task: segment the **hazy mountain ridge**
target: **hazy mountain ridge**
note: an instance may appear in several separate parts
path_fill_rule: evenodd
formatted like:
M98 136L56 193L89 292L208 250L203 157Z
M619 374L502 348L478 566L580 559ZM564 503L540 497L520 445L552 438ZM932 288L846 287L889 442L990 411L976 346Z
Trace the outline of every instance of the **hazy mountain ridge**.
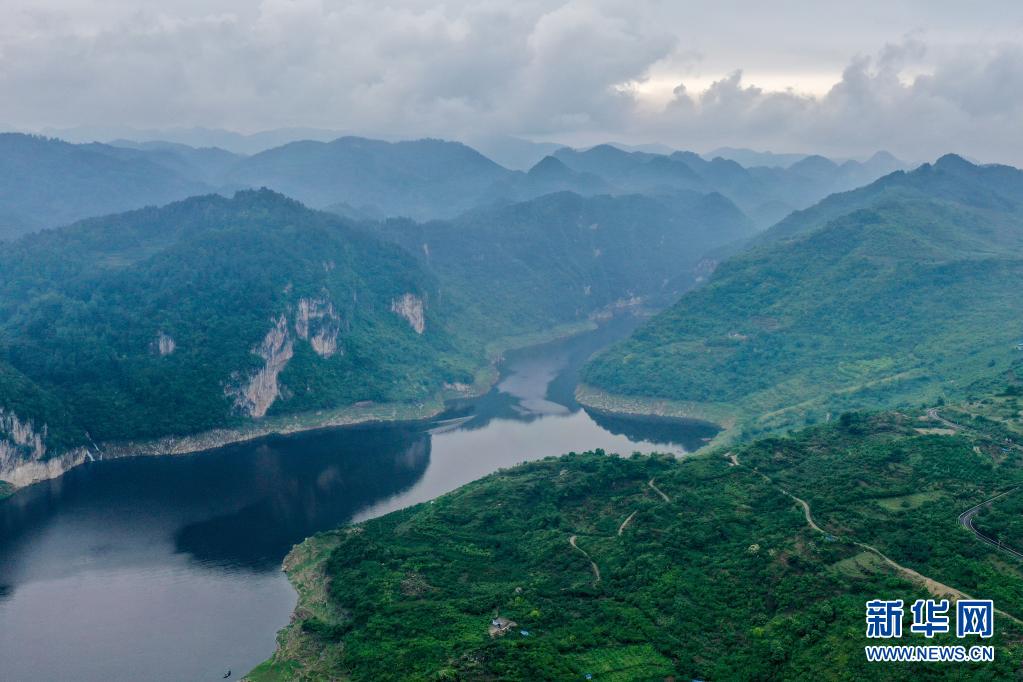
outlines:
M162 204L211 191L210 185L154 161L149 155L125 154L117 148L106 145L74 145L54 139L7 133L0 135L0 241L42 228L68 223L86 217L111 213L152 204Z
M468 210L524 201L554 192L571 191L585 195L610 194L670 194L681 190L724 194L762 228L826 195L876 179L894 160L839 164L811 156L788 168L746 168L720 157L709 161L688 151L668 155L601 145L582 151L561 148L524 171L507 169L462 143L429 139L393 142L346 136L327 142L309 140L294 142L246 156L215 148L196 148L172 142L132 142L71 144L57 140L8 133L0 138L0 176L10 179L0 191L0 240L93 216L154 205L214 191L229 194L238 189L266 187L296 198L313 208L346 207L352 218L402 216L420 220L452 218ZM551 150L551 145L527 146L524 155Z
M599 176L626 191L653 192L679 188L705 192L718 191L733 201L759 226L768 226L795 209L806 207L834 192L849 189L871 181L902 166L894 157L879 154L866 163L849 162L839 165L822 157L806 157L788 167L744 167L734 161L719 157L708 160L692 152L676 152L668 156L639 152L627 152L610 145L600 145L583 151L561 149L554 155L571 168Z

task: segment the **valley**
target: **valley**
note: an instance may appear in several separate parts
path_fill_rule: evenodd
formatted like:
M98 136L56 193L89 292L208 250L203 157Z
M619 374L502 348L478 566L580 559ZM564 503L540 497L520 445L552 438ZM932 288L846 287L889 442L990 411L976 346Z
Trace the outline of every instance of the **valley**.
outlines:
M476 401L453 405L449 413L427 421L324 430L264 438L193 455L144 457L88 463L57 479L25 488L0 504L0 678L19 680L41 675L44 679L106 680L121 676L159 680L212 679L230 667L238 676L264 659L274 648L274 632L287 623L296 598L279 568L292 546L311 534L422 502L493 471L535 458L558 454L581 443L614 451L653 450L678 453L697 449L715 430L707 425L601 426L572 401L573 374L589 354L627 333L637 321L621 317L594 331L507 355L496 387ZM38 619L59 612L63 615L48 622L46 637L39 636ZM154 637L169 646L151 647Z

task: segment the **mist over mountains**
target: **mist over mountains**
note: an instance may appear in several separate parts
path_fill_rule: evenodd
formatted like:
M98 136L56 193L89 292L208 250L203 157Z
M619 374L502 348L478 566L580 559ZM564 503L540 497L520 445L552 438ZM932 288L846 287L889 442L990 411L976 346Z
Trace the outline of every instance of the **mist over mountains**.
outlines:
M804 208L829 193L865 183L905 164L881 153L864 163L849 161L839 164L813 156L787 167L769 166L747 168L719 157L709 161L693 153L656 154L603 145L582 151L558 148L523 171L507 169L464 144L439 140L388 142L346 136L325 143L311 140L294 142L246 156L214 147L193 147L172 141L71 144L59 140L9 133L0 136L0 238L7 238L91 216L160 204L198 194L265 187L287 194L314 208L335 207L363 217L403 216L419 220L450 218L474 208L521 201L559 191L572 191L585 196L634 193L663 194L677 191L718 192L735 202L757 226L764 227L796 208ZM551 151L547 144L531 151Z

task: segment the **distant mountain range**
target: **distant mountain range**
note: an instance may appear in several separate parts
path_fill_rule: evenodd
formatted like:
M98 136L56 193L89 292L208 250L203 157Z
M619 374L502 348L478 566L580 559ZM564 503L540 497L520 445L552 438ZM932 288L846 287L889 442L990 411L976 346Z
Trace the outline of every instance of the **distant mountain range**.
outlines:
M832 193L852 189L893 171L901 169L905 166L889 154L879 153L864 163L848 161L840 165L821 156L808 156L786 168L776 167L746 167L719 156L709 161L693 152L675 152L668 156L641 152L627 152L610 145L600 145L584 151L561 149L554 155L572 169L597 176L625 191L649 193L681 188L699 191L717 191L732 200L758 225L766 226L780 220L793 210L806 207Z
M406 216L417 220L451 218L471 209L513 203L560 191L572 191L583 195L670 194L678 191L717 192L730 199L760 228L773 223L794 209L805 208L830 193L857 187L901 166L892 156L878 155L866 163L847 162L839 165L821 157L808 157L787 168L745 167L718 157L710 161L687 151L666 155L602 145L581 151L511 139L489 140L492 149L502 148L504 158L516 157L518 164L550 151L526 171L510 170L463 144L439 140L389 142L347 136L326 142L311 140L289 143L247 156L212 147L193 147L173 142L132 142L71 144L58 140L8 133L0 136L0 240L84 218L164 203L211 191L230 195L236 189L266 187L293 197L314 208L336 208L354 217Z
M1019 354L1017 344L1023 341L1023 299L1019 292L1023 263L1023 172L1006 166L978 166L951 154L911 172L895 172L861 189L835 195L787 218L757 238L754 248L721 264L707 285L689 293L626 340L597 358L583 372L589 386L621 397L618 402L669 400L685 404L692 413L730 414L748 433L827 419L843 410L886 407L958 395L971 380L1006 369ZM606 407L616 400L593 399Z

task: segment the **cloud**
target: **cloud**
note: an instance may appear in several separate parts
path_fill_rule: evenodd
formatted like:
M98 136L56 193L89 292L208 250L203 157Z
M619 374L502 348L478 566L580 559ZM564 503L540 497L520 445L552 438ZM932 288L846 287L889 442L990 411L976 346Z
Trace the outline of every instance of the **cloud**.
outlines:
M1023 10L1012 2L978 12L955 4L866 2L839 16L811 2L761 8L747 3L675 3L658 0L471 0L381 2L374 0L205 0L110 2L102 0L7 0L0 12L0 120L27 129L83 125L152 128L206 126L251 131L279 127L320 127L376 135L467 137L489 133L532 135L579 144L609 139L662 142L701 151L725 144L861 156L881 147L915 160L954 150L986 160L1023 162L1023 140L1015 126L1023 110ZM805 89L800 82L827 82L830 73L832 88ZM669 84L659 100L649 95L661 82Z
M704 146L745 144L761 148L788 149L845 155L861 155L873 149L888 149L909 159L926 159L953 150L993 161L1023 162L1023 138L1017 132L1023 112L1023 49L1017 44L1000 44L984 50L959 50L937 57L931 72L910 76L910 71L928 51L920 41L910 40L885 47L874 57L853 57L836 84L824 96L809 96L790 91L767 91L744 83L741 70L713 83L706 91L694 95L681 83L667 108L638 122L635 130L647 128L663 138L670 135L681 141L703 140Z

